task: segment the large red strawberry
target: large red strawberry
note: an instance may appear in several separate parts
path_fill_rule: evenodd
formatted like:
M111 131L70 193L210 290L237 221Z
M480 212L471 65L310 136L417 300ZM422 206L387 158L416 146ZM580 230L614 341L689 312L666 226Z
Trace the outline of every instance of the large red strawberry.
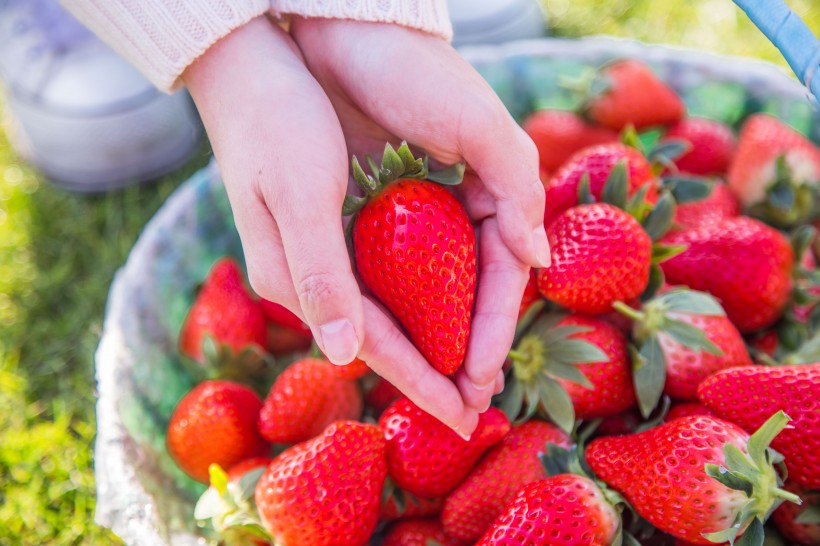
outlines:
M664 136L664 140L671 139L678 139L688 142L691 147L687 152L675 160L675 165L680 172L697 175L723 174L727 172L735 152L736 140L731 128L724 123L714 120L696 117L690 117L682 120L668 130Z
M604 319L580 315L571 315L561 318L548 314L538 320L510 353L512 366L502 398L501 406L512 419L528 408L520 418L527 420L536 409L541 409L557 424L566 431L571 431L576 419L588 419L602 417L620 412L635 404L635 395L632 384L626 336Z
M589 124L574 112L560 110L547 109L534 112L524 120L523 128L534 142L538 150L541 167L550 174L559 167L573 154L579 150L593 145L617 141L618 137L616 132Z
M214 380L201 383L184 396L175 409L170 419L166 436L167 449L180 468L197 481L208 483L209 479L208 467L212 464L217 464L224 468L229 468L247 459L269 455L271 445L257 432L256 422L263 404L258 395L248 387L224 380Z
M741 208L739 202L727 185L721 182L711 183L711 192L706 198L686 203L679 203L676 208L672 227L677 230L687 230L700 228L718 223L725 219L738 216L741 212Z
M238 354L247 348L260 348L265 347L267 335L265 316L258 301L254 299L244 284L241 271L235 260L226 256L215 263L190 309L181 330L180 337L180 352L201 363L205 363L206 357L204 350L205 340L208 336L214 341L217 349L224 349L234 354Z
M305 441L317 435L333 422L339 420L355 420L361 416L363 405L362 394L356 382L338 376L334 365L319 359L305 358L290 365L277 379L271 388L258 417L259 432L270 442L292 444Z
M387 460L389 475L396 484L410 494L424 498L433 498L446 494L458 485L469 473L485 451L504 437L510 429L510 423L501 411L492 407L480 415L477 427L469 440L465 440L451 429L418 407L405 397L396 402L381 415L379 423L387 443Z
M386 475L385 444L381 431L377 426L348 421L338 421L327 428L320 436L287 449L272 462L256 486L255 500L264 525L281 546L361 546L368 541L378 521L380 498Z
M781 433L772 443L772 447L784 455L789 472L789 479L808 488L820 488L820 363L803 365L774 367L754 366L740 367L722 371L705 380L697 390L700 400L720 417L732 422L749 431L759 427L769 415L779 410L785 411L793 420L790 427Z
M598 477L622 494L639 514L660 530L693 543L704 545L733 540L750 525L754 526L754 533L762 533L762 523L772 510L785 499L797 501L797 497L779 488L780 482L766 449L770 441L788 422L788 417L781 413L772 417L753 437L732 423L708 416L683 417L634 435L599 438L591 442L585 452L588 464Z
M815 517L814 521L806 523L800 521L801 515L812 509L816 514L820 509L820 491L810 491L794 484L790 479L785 485L786 489L800 496L803 501L803 505L799 506L792 503L783 503L772 515L771 520L780 532L790 543L805 546L817 546L820 542L820 524Z
M446 499L441 516L441 520L447 535L465 542L473 542L483 535L523 486L548 477L538 456L546 451L546 444L550 442L565 448L570 448L570 440L566 433L552 424L536 420L532 420L512 428L502 441L488 451L469 475Z
M636 366L634 375L638 399L644 415L648 416L663 393L680 400L695 400L697 396L697 387L705 378L719 370L735 366L752 364L743 339L737 329L726 316L719 303L711 295L679 288L665 291L646 302L639 311L620 303L615 305L618 309L635 320L633 329L641 365Z
M650 203L657 201L657 188L658 182L647 159L636 149L620 143L598 145L583 149L571 156L546 184L546 201L544 223L547 228L562 213L568 209L579 204L579 186L583 178L588 177L590 194L596 201L600 201L606 184L617 164L624 164L626 171L628 196L633 196L641 187L646 189L646 201Z
M433 544L440 546L459 546L464 543L454 540L446 534L440 521L436 518L407 518L394 523L387 530L381 542L381 546L429 546Z
M600 314L610 311L614 301L629 301L641 294L647 288L652 257L652 241L637 220L621 209L605 203L595 203L571 208L559 216L546 230L551 249L552 267L539 270L538 280L540 292L548 299L577 312L593 314Z
M561 474L528 484L521 490L475 546L581 546L603 546L612 544L620 528L620 516L595 483L587 477L570 474Z
M728 174L728 184L745 207L751 207L768 221L781 225L793 225L817 215L814 193L820 180L820 149L812 142L777 118L763 113L750 116L746 121L740 133L737 151Z
M684 105L679 96L655 75L649 67L640 61L632 59L627 59L604 65L598 72L591 88L599 92L589 97L584 107L584 114L594 122L619 132L629 124L639 129L650 126L674 124L683 117L685 110Z
M776 230L754 219L741 216L688 231L670 233L663 238L663 243L674 246L680 245L687 247L683 252L661 263L661 267L669 283L711 293L719 300L729 318L741 333L749 333L770 326L780 317L788 301L792 286L793 251L788 239Z
M441 185L423 179L430 175L421 159L415 160L405 143L396 152L388 144L380 172L368 177L354 159L353 165L354 177L366 194L365 198L347 198L345 212L359 211L353 221L353 243L357 269L365 285L392 313L407 330L413 343L433 366L443 374L452 375L462 364L465 356L476 284L475 233L463 206Z

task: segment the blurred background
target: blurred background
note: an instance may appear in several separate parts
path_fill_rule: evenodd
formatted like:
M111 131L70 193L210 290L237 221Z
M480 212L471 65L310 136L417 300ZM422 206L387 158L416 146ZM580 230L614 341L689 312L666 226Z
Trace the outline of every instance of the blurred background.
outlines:
M93 524L95 497L93 469L93 444L95 435L93 355L100 337L107 292L115 270L123 264L142 227L180 183L208 162L211 153L204 142L185 166L152 184L137 185L90 198L55 188L17 156L0 128L0 544L117 544L116 537ZM730 0L695 0L668 2L645 0L542 0L550 35L573 37L604 34L762 59L787 67L778 53ZM789 5L820 36L820 3L816 0L789 0Z

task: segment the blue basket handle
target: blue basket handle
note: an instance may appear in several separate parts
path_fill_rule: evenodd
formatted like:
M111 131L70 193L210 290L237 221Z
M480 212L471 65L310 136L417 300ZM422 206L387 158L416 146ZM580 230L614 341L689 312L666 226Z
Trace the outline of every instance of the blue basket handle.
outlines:
M807 26L782 0L733 0L740 7L763 33L780 51L801 82L805 84L814 95L816 99L820 102L820 43Z

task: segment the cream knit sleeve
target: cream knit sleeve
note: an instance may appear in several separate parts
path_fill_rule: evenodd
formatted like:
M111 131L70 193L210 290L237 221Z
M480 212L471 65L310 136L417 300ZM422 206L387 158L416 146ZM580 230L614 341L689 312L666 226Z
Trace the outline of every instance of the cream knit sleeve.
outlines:
M450 39L452 34L445 0L61 0L62 4L103 40L144 74L151 82L164 91L172 91L181 85L180 76L189 65L213 44L236 28L267 12L279 16L296 15L308 17L342 18L365 21L396 23Z

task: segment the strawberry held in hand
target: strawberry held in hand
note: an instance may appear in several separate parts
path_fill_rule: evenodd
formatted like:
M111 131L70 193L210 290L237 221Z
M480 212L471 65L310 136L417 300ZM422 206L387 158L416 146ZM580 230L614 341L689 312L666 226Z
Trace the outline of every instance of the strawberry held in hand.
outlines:
M405 142L396 152L387 144L380 169L374 169L374 177L366 175L354 157L353 164L354 178L366 194L364 198L346 197L344 214L357 213L353 221L353 244L357 269L366 287L385 305L404 327L415 345L432 366L445 375L453 375L463 363L470 331L470 322L476 286L476 264L475 233L465 210L455 197L440 185L424 179L433 177L422 160L414 158Z
M396 484L407 492L418 497L431 499L447 493L457 486L470 472L483 453L490 447L500 441L510 429L510 423L501 411L493 407L479 415L478 425L469 440L465 440L450 428L419 408L406 397L397 401L382 414L379 423L387 443L387 460L389 475Z
M337 421L316 438L292 447L280 454L268 467L256 486L255 500L263 523L280 546L362 546L368 541L378 521L380 498L386 475L385 443L381 432L377 426L348 421Z
M772 447L785 456L785 463L789 471L789 480L811 489L820 489L820 363L801 365L769 367L763 366L744 366L721 371L705 380L698 389L698 398L718 416L734 423L748 431L754 430L762 424L768 416L779 410L787 412L793 419L790 427L783 431L772 443Z
M734 540L739 535L749 533L749 537L759 537L759 542L753 541L748 544L762 544L764 522L771 512L785 500L799 503L797 496L780 488L782 481L773 466L773 455L766 449L770 442L786 425L790 418L781 412L772 417L752 436L731 423L707 416L684 417L634 435L599 438L591 442L586 451L587 462L598 477L623 495L638 514L662 531L695 544L705 545Z

